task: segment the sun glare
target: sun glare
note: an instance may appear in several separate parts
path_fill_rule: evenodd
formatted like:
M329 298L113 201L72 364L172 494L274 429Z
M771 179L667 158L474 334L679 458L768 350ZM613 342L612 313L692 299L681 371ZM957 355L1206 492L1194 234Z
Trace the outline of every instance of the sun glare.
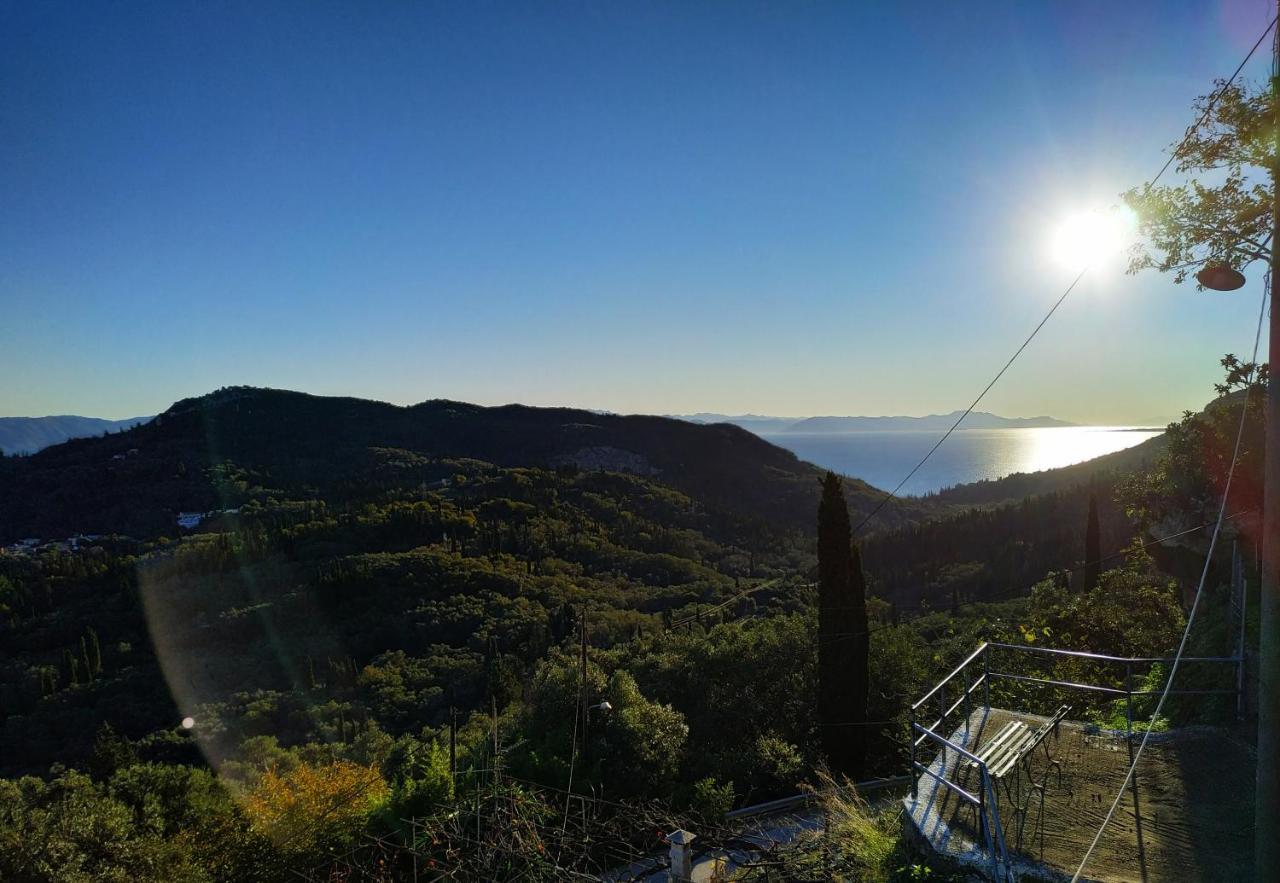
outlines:
M1054 231L1050 246L1053 259L1066 268L1076 270L1092 267L1118 257L1132 243L1136 228L1136 215L1126 207L1115 207L1105 210L1080 211L1066 217Z

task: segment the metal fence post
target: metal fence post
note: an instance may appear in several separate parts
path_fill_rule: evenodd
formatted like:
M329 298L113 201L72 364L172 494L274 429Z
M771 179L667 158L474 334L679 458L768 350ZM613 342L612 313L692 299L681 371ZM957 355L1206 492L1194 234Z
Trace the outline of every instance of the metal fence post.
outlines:
M1133 702L1132 679L1132 663L1126 662L1125 669L1125 678L1127 729L1127 740L1130 745L1131 751L1133 728Z
M991 648L989 643L984 648L983 656L984 672L983 684L984 688L984 710L989 716L990 710L990 660L989 660Z
M909 735L911 767L910 769L911 779L911 791L913 800L918 799L918 787L917 752L916 717L914 707L911 712Z
M1245 667L1246 645L1247 582L1243 577L1241 581L1240 604L1240 624L1236 655L1237 659L1237 718L1243 721L1245 714Z

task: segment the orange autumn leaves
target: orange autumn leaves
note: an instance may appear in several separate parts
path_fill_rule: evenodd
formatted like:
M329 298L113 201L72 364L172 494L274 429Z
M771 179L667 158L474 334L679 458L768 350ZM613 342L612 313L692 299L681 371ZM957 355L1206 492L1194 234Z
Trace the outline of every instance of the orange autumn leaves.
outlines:
M371 813L387 800L389 789L377 768L342 760L326 764L303 763L283 772L274 767L263 773L244 797L244 810L253 826L280 847L292 851L306 851L321 844L343 838L343 832L360 830L363 823Z

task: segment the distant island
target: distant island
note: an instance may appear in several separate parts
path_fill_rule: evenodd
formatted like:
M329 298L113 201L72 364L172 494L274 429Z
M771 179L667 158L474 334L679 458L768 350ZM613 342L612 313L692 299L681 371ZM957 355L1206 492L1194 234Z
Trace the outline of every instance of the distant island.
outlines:
M674 415L681 419L699 423L730 423L760 435L795 433L840 433L880 431L945 430L950 428L963 412L955 411L948 414L937 414L918 417L904 416L821 416L793 418L753 415L732 416L712 413L701 413L690 415ZM965 420L960 429L1005 429L1070 427L1078 424L1047 416L1020 418L1005 417L986 412L972 412Z
M95 436L108 432L117 432L152 420L150 416L116 420L70 415L39 417L0 417L0 450L9 455L30 454L71 439Z

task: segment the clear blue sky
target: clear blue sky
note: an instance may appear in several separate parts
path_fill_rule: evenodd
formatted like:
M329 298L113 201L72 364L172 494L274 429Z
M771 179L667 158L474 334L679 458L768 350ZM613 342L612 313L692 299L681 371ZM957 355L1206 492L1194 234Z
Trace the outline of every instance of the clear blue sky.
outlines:
M1232 70L1270 18L1269 2L884 3L166 3L5 3L0 22L0 415L134 416L227 384L255 384L408 403L436 396L491 403L565 404L630 412L928 413L967 405L1066 284L1070 273L1047 260L1045 242L1056 217L1150 177L1190 119L1190 101ZM1109 270L1092 276L983 405L1000 413L1116 423L1175 414L1210 398L1220 354L1249 347L1260 280L1236 296L1208 296L1155 275L1135 279ZM1265 51L1249 74L1265 77Z

